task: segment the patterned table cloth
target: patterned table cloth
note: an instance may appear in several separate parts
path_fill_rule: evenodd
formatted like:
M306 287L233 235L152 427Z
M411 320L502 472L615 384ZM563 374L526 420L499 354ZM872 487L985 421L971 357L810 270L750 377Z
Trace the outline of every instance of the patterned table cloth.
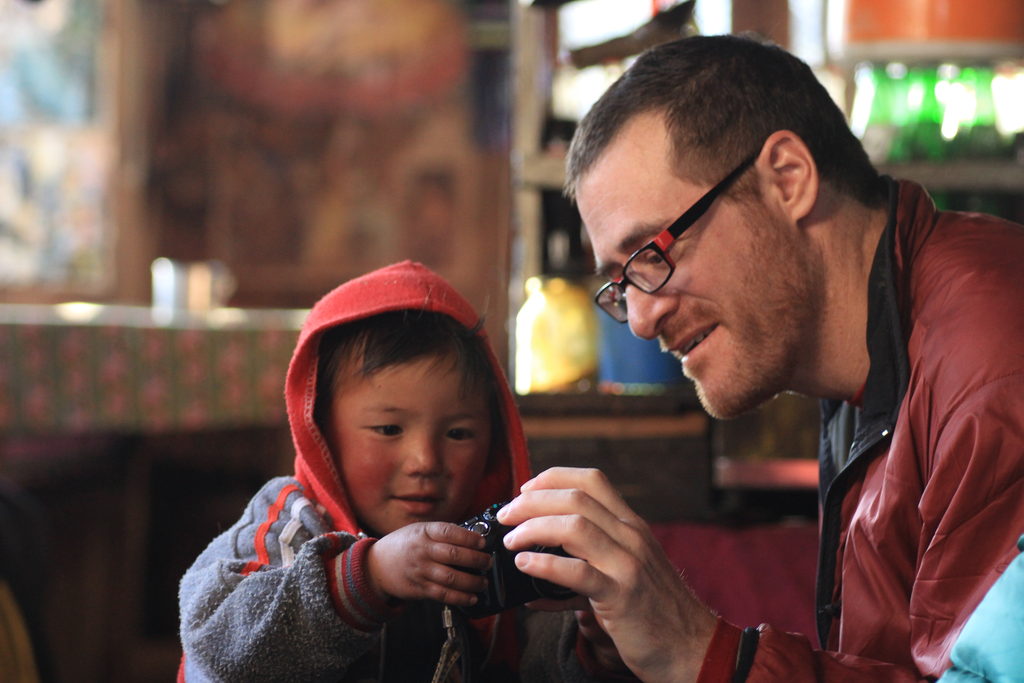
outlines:
M0 434L18 435L100 432L152 433L192 429L284 424L286 419L283 391L285 374L306 310L254 309L217 309L204 314L183 313L170 320L155 319L150 308L73 303L48 306L0 304Z

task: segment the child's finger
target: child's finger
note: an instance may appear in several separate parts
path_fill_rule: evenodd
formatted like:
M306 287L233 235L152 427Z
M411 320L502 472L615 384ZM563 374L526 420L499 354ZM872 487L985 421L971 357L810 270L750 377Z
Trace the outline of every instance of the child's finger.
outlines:
M445 596L435 598L447 603L454 599L459 599L459 602L453 602L449 604L473 604L471 600L462 601L456 593L463 593L470 597L485 590L488 584L484 577L476 573L462 571L460 567L454 567L447 565L440 564L432 566L429 570L426 579L437 588L433 589L440 592Z
M484 545L484 538L478 533L458 525L446 522L430 522L425 524L425 530L428 537L441 543L458 545L469 548L482 549Z
M428 551L428 556L437 562L445 565L480 571L487 569L491 562L491 555L487 553L460 546L443 543L430 544Z

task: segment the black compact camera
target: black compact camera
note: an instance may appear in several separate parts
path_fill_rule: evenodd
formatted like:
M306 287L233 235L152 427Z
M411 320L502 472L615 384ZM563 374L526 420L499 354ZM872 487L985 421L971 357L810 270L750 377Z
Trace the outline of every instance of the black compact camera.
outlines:
M508 550L503 543L503 538L513 528L502 524L496 518L497 512L507 503L497 503L490 506L480 514L461 523L463 527L481 534L486 539L483 551L491 554L493 561L490 568L479 573L488 579L487 589L478 594L478 602L472 606L460 607L463 613L472 618L483 617L542 598L561 600L576 596L573 591L545 580L536 578L522 572L515 566L514 558L518 551ZM545 552L569 557L563 549L536 546L530 549L535 552Z

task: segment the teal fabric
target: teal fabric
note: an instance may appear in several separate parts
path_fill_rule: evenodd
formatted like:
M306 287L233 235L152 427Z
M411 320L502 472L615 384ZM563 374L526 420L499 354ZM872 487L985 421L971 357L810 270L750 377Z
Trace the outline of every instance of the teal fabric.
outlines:
M1024 682L1024 554L1018 555L992 587L966 623L951 653L952 667L939 679L939 683L976 683L982 681L997 683ZM1018 550L1024 551L1024 535L1017 542Z

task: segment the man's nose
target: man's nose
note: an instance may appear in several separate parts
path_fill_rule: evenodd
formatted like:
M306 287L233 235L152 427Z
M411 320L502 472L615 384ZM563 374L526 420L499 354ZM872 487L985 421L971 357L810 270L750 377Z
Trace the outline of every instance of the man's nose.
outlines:
M675 305L674 298L667 296L662 293L648 294L633 286L629 286L627 292L628 303L627 307L628 323L634 335L644 339L654 339L659 335L663 319L670 314Z

